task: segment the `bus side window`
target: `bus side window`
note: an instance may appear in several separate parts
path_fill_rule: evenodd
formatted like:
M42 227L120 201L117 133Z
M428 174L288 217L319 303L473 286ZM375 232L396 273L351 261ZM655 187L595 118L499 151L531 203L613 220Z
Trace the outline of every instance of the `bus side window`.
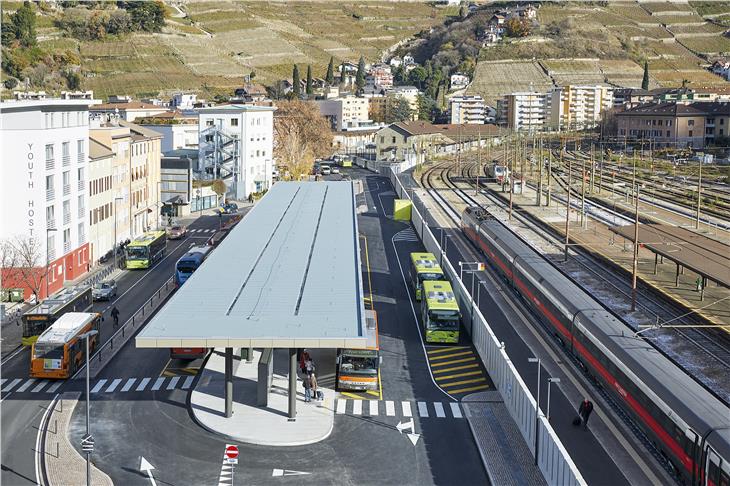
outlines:
M730 475L724 471L720 471L720 473L719 486L730 486Z

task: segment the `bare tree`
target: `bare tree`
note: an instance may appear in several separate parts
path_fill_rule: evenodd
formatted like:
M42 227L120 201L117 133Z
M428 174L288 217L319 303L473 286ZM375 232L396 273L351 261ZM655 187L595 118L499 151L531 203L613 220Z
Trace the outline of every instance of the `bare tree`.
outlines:
M13 269L10 273L10 280L31 290L37 301L40 295L41 287L45 281L46 275L46 264L42 257L42 247L40 241L35 237L23 237L19 236L9 243L15 256L15 263Z
M17 255L12 244L8 241L0 241L0 293L4 299L8 290L14 288L12 274L17 264Z
M274 144L274 154L280 165L286 165L292 179L298 180L303 176L311 173L315 157L327 157L332 151L332 143L333 137L327 121L320 113L317 105L312 102L297 100L277 103L274 122L275 139Z

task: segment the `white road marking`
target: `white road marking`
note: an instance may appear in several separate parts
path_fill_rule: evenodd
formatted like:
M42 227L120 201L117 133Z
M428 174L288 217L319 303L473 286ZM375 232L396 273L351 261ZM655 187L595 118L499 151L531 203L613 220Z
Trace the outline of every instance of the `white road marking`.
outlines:
M164 377L159 377L154 384L151 389L151 391L156 391L160 389L165 379Z
M91 391L91 393L98 393L107 381L106 379L101 379L94 387Z
M377 416L379 412L378 408L378 400L370 400L369 403L369 415L372 416Z
M64 381L59 380L46 390L46 393L54 393L59 387L65 383Z
M346 403L347 401L342 399L338 399L337 401L336 412L338 414L344 414L346 410Z
M135 391L143 391L146 387L149 382L150 382L150 378L143 378L137 387Z
M362 400L354 400L353 403L353 415L361 415L362 413Z
M441 402L434 402L434 407L436 414L437 418L443 418L446 416L445 413L443 406Z
M129 379L128 379L124 386L121 390L121 392L128 392L135 382L136 380L136 378L131 378Z
M111 384L105 391L105 393L110 393L115 391L115 390L122 381L122 379L114 379Z
M38 385L31 390L32 393L36 393L40 391L45 385L49 383L48 381L44 380L42 381L40 381Z
M417 405L418 405L419 416L422 417L429 417L428 410L426 402L421 402L419 401Z
M16 390L16 392L23 392L29 388L36 380L32 378L28 380L27 380L23 385Z
M195 377L193 376L187 376L181 388L184 389L189 389L193 382Z
M4 386L1 391L4 392L10 391L13 388L19 383L24 380L17 378L16 378L7 385Z
M404 400L401 404L404 418L405 417L412 417L412 413L411 406L410 402Z
M7 378L2 378L4 379L0 379L0 386L4 384L7 380Z
M450 402L450 405L452 413L455 419L456 418L461 418L463 417L458 403L456 402Z
M395 409L394 402L389 400L390 401L386 401L386 415L389 416L395 416Z
M173 377L166 388L168 390L173 390L177 384L180 378L179 376L174 376L176 377Z

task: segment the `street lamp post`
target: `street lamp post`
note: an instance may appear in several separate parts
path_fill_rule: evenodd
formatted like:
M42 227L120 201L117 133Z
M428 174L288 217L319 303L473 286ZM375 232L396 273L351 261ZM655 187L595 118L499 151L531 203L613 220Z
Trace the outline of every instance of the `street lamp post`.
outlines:
M550 418L550 395L551 387L552 383L560 383L560 378L554 378L550 377L547 381L548 381L547 405L547 419L549 422Z
M89 342L89 338L98 334L99 330L92 330L81 335L80 338L85 339L86 353L86 436L82 442L82 446L86 453L87 486L91 486L91 475L90 456L93 449L93 439L90 433L90 389Z
M45 297L48 298L49 296L49 267L50 263L49 258L49 252L48 233L52 232L56 232L58 230L55 228L46 228L46 269L45 274L46 288L46 292Z
M540 398L540 386L541 362L541 358L530 357L532 358L528 358L528 362L533 363L537 363L538 370L537 379L536 407L535 424L535 443L534 441L535 456L534 460L536 465L538 464L539 428L539 414L540 406L539 408Z
M117 204L116 204L118 200L123 200L123 197L115 197L114 200L114 242L113 246L114 262L114 270L118 269L117 258L117 245L118 241L117 232Z

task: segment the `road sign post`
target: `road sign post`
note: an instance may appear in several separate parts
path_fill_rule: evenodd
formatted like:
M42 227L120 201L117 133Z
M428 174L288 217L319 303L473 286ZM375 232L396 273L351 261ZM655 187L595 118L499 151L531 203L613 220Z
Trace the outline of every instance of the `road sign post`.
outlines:
M225 454L226 458L228 464L238 464L238 457L239 453L238 446L234 445L226 444Z

